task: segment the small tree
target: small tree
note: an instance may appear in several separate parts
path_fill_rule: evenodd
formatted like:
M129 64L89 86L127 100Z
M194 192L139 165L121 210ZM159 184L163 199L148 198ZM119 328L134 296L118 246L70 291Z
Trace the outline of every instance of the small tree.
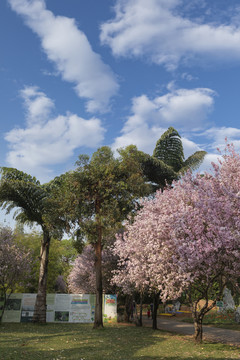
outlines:
M123 293L128 294L133 294L135 290L141 294L146 293L153 296L154 301L153 324L153 329L157 329L157 311L159 300L158 280L151 275L151 268L152 256L158 257L153 252L154 250L151 246L157 235L156 224L154 227L154 214L151 214L149 211L145 212L145 205L150 203L147 201L143 203L143 207L136 216L133 223L131 219L126 227L125 233L117 235L113 250L114 254L119 258L117 271L115 271L112 281L117 286L122 289Z
M14 236L11 230L7 228L1 228L0 231L0 295L3 299L3 308L0 314L0 322L1 322L7 302L11 294L15 291L16 287L28 278L30 274L31 266L31 253L25 251L19 247L14 244Z
M73 293L94 293L96 285L96 274L94 270L94 265L95 255L93 247L90 245L86 245L83 250L83 251L76 259L73 265L72 269L68 278L68 282L69 290ZM116 255L115 258L109 248L107 248L102 251L102 271L103 289L105 293L115 293L115 287L111 283L112 271L116 268L117 262Z
M130 280L138 286L144 286L155 289L157 287L163 300L179 298L184 291L191 305L195 328L195 342L202 342L202 322L205 314L215 306L216 300L221 299L224 287L228 281L236 285L240 274L240 243L239 239L240 225L240 157L230 145L228 151L220 165L213 165L214 176L209 174L193 176L189 173L183 177L181 181L173 184L173 187L162 192L157 192L155 198L144 202L133 224L129 223L126 234L116 244L116 250L120 258L120 264ZM205 305L200 309L198 305L201 299L205 299Z

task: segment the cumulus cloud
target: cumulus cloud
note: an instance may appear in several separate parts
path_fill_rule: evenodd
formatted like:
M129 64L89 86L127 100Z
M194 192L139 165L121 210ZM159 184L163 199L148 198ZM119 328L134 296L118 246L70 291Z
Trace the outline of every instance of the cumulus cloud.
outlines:
M221 155L220 154L212 153L207 153L202 163L198 169L197 168L197 172L203 173L206 172L211 173L213 171L212 164L212 163L219 164L219 160L221 159Z
M115 11L115 17L102 25L100 38L103 44L110 46L115 56L136 57L146 57L156 64L163 65L169 70L173 70L178 66L180 62L185 62L191 59L198 59L204 56L212 57L215 61L220 59L229 60L240 60L240 26L234 21L228 23L206 22L205 18L194 19L193 17L188 16L187 8L182 0L116 0ZM192 3L196 6L196 2Z
M7 155L7 161L11 167L15 167L24 171L34 174L40 178L44 178L52 175L51 167L57 164L63 163L71 157L76 149L82 146L90 148L94 148L100 144L104 137L104 129L101 124L101 122L98 118L84 119L75 114L60 115L54 118L48 118L49 114L49 110L53 107L53 102L42 92L36 87L27 87L20 93L24 96L27 118L27 126L24 128L14 128L5 135L5 139L9 144L10 150Z
M240 129L236 128L228 127L222 126L224 127L212 127L201 133L201 135L205 137L211 141L211 145L209 145L209 148L214 149L218 148L221 152L225 149L226 145L226 139L228 140L227 141L234 144L235 147L239 152L240 148Z
M181 138L184 150L184 155L186 160L190 155L191 155L197 151L203 150L200 146L188 138L184 136L181 137Z
M87 99L87 103L86 107L89 112L93 112L97 111L104 112L109 110L109 103L112 96L116 94L119 86L115 76L109 66L104 63L99 55L93 51L89 42L86 36L78 27L74 19L62 16L56 16L50 11L46 9L46 5L44 0L8 0L11 7L15 12L23 17L24 21L40 38L43 51L45 52L49 60L55 65L57 70L61 75L63 79L71 83L75 84L75 91L79 97Z
M214 90L202 88L190 89L178 89L170 88L168 93L151 99L145 95L136 97L132 100L131 115L126 121L121 132L121 135L114 140L113 149L131 144L137 145L139 149L152 154L156 142L164 131L170 126L174 126L179 131L197 130L203 128L206 122L208 114L212 109L214 102ZM197 146L186 139L184 139L187 151L186 156L189 154L189 150ZM198 148L192 152L199 150Z
M54 102L49 98L35 86L30 86L32 87L26 87L22 90L20 92L20 96L23 98L26 111L26 117L28 124L37 123L41 123L45 121L50 115L52 110L54 107Z
M202 132L196 134L201 140L201 136L205 141L204 149L208 152L205 157L203 162L198 170L201 172L208 171L208 172L212 170L212 162L217 163L219 159L221 159L225 151L226 145L226 141L229 143L233 143L236 150L240 152L240 129L236 128L228 127L222 126L224 127L219 127L215 126L208 129Z

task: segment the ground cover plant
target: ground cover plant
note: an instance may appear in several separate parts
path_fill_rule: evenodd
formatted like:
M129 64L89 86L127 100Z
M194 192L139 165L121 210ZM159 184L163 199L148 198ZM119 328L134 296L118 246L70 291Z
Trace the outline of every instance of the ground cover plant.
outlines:
M211 325L216 327L223 328L240 331L240 324L236 323L234 313L232 312L219 313L215 311L212 311L204 317L203 322L204 325ZM191 317L187 317L182 319L183 322L193 323L193 319Z
M61 360L65 359L72 360L106 360L110 359L119 360L136 360L140 359L147 360L158 360L165 359L169 360L212 359L216 360L239 359L239 348L228 346L229 345L204 343L200 345L195 345L189 337L176 335L160 331L154 331L150 328L143 328L118 324L116 325L106 325L104 329L93 330L91 324L49 324L45 325L33 324L6 324L2 324L0 328L0 360L10 360L23 359L28 360L32 359Z

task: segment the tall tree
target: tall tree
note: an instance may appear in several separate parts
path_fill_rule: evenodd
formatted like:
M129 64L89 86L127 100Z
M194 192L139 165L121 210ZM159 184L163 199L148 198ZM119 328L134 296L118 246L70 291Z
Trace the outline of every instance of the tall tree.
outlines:
M207 174L194 176L190 174L185 175L180 182L176 182L173 187L162 192L158 191L153 199L149 199L144 202L143 207L136 216L134 222L129 224L123 238L119 237L116 243L116 253L120 258L119 263L121 267L114 280L119 284L125 285L135 283L137 287L144 286L154 290L158 287L162 300L173 300L181 296L182 292L186 294L191 305L195 328L195 342L202 342L202 322L205 314L215 306L216 300L221 299L224 287L228 283L237 284L240 274L240 244L239 240L240 226L240 155L230 146L229 151L224 157L220 167L214 164L214 176ZM201 299L205 299L205 305L200 309L198 305Z
M162 161L167 165L171 167L176 173L181 174L185 173L189 169L193 170L197 169L203 160L206 154L206 151L197 151L185 160L184 157L184 153L181 138L177 130L170 126L167 131L163 133L163 134L157 142L152 156Z
M144 173L146 174L150 181L156 184L155 188L159 188L163 189L167 184L171 184L172 181L177 179L185 173L189 169L193 170L197 169L203 160L206 154L206 151L198 151L196 152L185 160L184 155L183 147L181 137L178 132L173 127L169 127L167 131L163 133L159 140L157 142L152 156L145 154L142 161Z
M85 239L93 246L95 253L96 291L96 300L94 328L103 327L102 310L102 249L107 243L112 234L120 227L122 227L122 222L126 217L130 211L134 210L138 202L138 198L148 193L149 189L144 180L140 164L136 158L136 149L131 147L125 149L119 150L119 157L115 159L112 152L109 147L104 146L96 151L93 155L91 159L87 156L80 156L77 162L77 168L75 172L69 175L70 182L72 207L67 203L68 211L72 212L73 218L79 227L78 233L80 238Z
M162 161L167 165L173 168L173 170L177 173L183 167L184 161L184 156L183 147L180 135L179 134L173 127L169 127L167 131L163 133L159 140L157 142L153 154L154 157Z
M59 181L53 181L47 184L40 185L40 182L30 175L13 168L2 167L1 170L0 193L0 206L9 213L12 209L17 208L17 210L14 215L19 222L31 224L36 222L42 229L43 236L41 240L40 263L38 290L35 307L34 316L34 321L43 323L46 322L46 292L49 252L50 242L52 235L56 235L61 236L63 227L65 223L64 219L60 213L60 207L57 203L57 199L55 195L55 188L59 186Z

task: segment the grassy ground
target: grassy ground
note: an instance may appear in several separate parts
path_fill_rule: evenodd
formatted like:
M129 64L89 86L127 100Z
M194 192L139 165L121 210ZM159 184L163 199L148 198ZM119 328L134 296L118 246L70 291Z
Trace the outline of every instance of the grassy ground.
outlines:
M221 344L216 344L204 343L200 345L195 345L190 337L173 335L163 332L150 329L124 325L106 325L104 329L98 330L92 330L92 325L88 324L49 324L45 325L27 324L2 324L0 327L0 360L35 360L39 359L54 360L121 360L158 360L162 359L173 360L207 359L216 360L240 359L239 348L229 346Z

